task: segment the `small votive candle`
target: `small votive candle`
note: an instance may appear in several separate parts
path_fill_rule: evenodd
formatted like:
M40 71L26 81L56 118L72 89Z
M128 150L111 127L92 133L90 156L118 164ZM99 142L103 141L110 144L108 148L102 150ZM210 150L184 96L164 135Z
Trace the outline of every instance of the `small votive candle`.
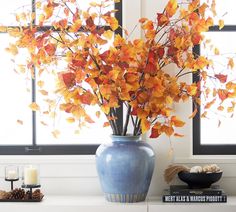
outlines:
M38 185L39 183L39 171L38 166L32 165L28 165L30 166L25 166L24 168L23 179L24 185Z
M14 166L13 165L9 166L6 166L5 169L5 179L8 180L18 180L19 178L19 170L18 166Z

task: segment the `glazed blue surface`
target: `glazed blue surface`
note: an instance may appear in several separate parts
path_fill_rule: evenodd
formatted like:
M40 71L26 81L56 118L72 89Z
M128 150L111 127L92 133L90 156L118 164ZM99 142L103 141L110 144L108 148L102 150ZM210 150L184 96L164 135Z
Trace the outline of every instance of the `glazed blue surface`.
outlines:
M98 147L96 154L96 161L97 169L99 176L101 184L103 190L106 195L120 195L122 202L126 202L124 196L134 195L138 195L143 200L145 199L151 180L153 172L154 166L155 157L153 149L146 143L139 140L139 137L130 136L112 136L113 142L109 144L103 144ZM109 201L113 201L111 199L107 198ZM129 202L132 202L132 199L129 199ZM135 200L139 202L138 198Z

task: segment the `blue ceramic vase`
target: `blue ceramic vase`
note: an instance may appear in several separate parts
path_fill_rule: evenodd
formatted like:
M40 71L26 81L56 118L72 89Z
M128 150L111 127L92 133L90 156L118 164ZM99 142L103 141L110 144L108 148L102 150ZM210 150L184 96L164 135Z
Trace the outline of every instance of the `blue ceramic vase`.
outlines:
M140 136L111 136L113 142L109 144L104 144L100 145L96 152L96 164L101 186L107 200L111 202L135 202L144 201L146 197L148 191L152 176L154 168L155 157L154 152L150 145L140 140Z

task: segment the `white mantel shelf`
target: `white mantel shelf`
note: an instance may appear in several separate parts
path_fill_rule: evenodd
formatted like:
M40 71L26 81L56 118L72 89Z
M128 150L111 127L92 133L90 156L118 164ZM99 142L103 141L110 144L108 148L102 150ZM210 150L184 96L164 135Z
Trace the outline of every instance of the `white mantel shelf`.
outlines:
M122 204L118 203L110 203L104 200L104 198L100 196L46 196L42 202L38 203L0 203L0 211L7 212L23 211L26 212L65 212L155 212L159 211L164 212L168 212L172 211L179 212L198 212L202 210L209 212L236 212L236 197L228 197L228 203L206 203L202 204L198 203L193 203L189 204L181 203L176 204L170 203L162 203L159 197L150 197L147 201L139 203Z

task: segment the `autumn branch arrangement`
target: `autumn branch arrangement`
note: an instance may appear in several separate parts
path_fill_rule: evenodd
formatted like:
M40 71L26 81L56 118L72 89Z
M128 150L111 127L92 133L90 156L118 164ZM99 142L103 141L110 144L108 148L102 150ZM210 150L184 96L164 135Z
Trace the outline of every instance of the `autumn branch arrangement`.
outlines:
M27 49L29 56L25 70L32 72L32 77L37 76L38 78L46 71L50 73L49 66L54 66L53 73L57 81L55 91L63 97L59 105L61 110L72 115L74 121L93 123L92 119L86 111L86 107L98 105L107 118L104 127L111 126L114 135L127 135L129 124L133 129L132 135L139 135L151 130L150 138L157 138L163 133L169 136L182 136L175 131L176 127L182 127L185 123L176 115L173 109L173 104L189 101L193 101L195 106L191 119L197 113L198 105L202 104L201 96L206 97L202 113L207 118L207 113L215 104L217 111L227 111L232 114L235 104L233 100L236 95L236 83L228 77L234 67L233 59L229 58L226 71L214 70L214 62L206 56L200 56L193 52L193 47L201 44L208 45L209 41L205 39L204 35L214 23L215 11L215 1L201 4L199 0L187 1L185 5L174 0L169 0L163 11L158 13L154 21L144 18L139 19L144 37L131 40L128 32L120 26L114 15L117 11L113 9L107 10L115 2L111 0L103 0L99 3L91 3L88 9L84 11L80 9L79 2L72 0L48 0L41 3L36 3L36 7L41 13L30 13L18 14L19 27L6 29L11 36L15 37L16 41L10 44L8 51L16 55L21 48ZM119 125L118 111L121 105L124 106L126 114L123 126ZM184 76L194 74L199 76L199 82L187 83ZM64 71L56 71L54 67L62 61L67 64ZM119 27L123 30L123 36L114 33ZM33 109L39 110L38 104L33 102ZM219 20L219 28L223 27L223 21ZM207 10L211 16L205 16ZM217 49L213 49L212 52L218 53ZM231 106L224 107L230 103L231 101ZM47 96L47 91L42 93ZM47 27L49 21L51 26ZM99 110L96 115L100 115Z

